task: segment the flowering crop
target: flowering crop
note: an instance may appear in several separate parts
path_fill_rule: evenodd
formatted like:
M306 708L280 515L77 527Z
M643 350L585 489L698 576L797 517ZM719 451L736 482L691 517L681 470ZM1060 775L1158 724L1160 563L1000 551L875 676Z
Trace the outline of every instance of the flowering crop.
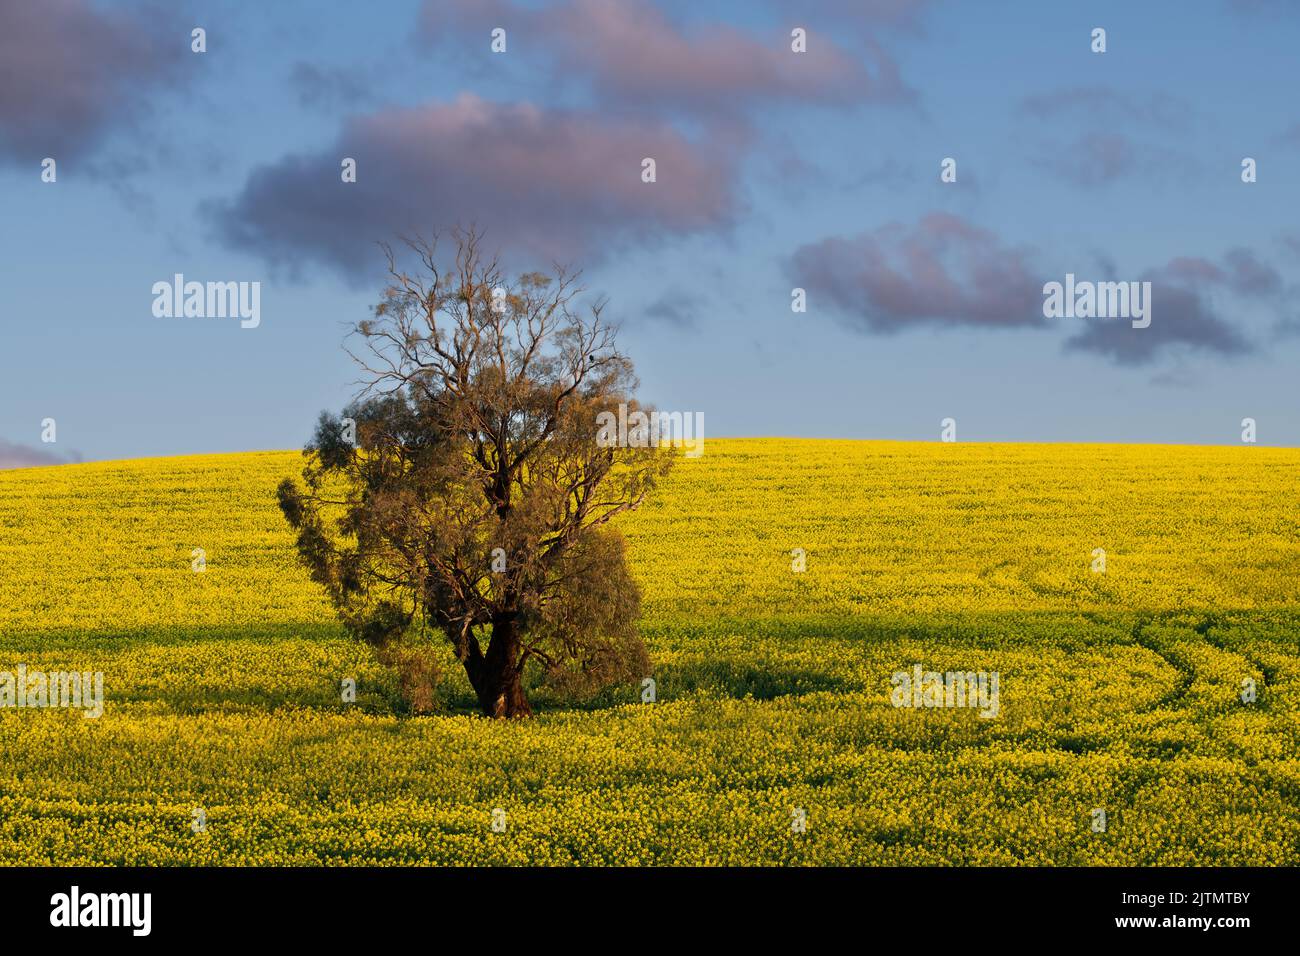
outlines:
M533 688L538 717L509 723L473 717L471 692L449 660L436 716L405 716L395 677L345 635L297 560L273 490L301 465L297 453L259 453L72 465L0 473L0 670L102 671L105 713L95 720L64 709L0 709L0 862L11 864L1011 864L1298 865L1300 851L1300 451L1284 449L709 439L706 455L682 460L647 505L620 521L645 598L642 628L653 658L653 693L628 685L576 703ZM1001 702L994 720L967 710L893 707L890 676L921 664L927 671L998 673ZM341 699L342 681L355 680L356 702Z

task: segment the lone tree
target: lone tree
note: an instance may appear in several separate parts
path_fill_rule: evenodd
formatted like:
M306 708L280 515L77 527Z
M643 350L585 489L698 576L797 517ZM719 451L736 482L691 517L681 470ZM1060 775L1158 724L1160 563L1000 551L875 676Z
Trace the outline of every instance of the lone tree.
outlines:
M418 268L403 272L391 248L385 245L390 281L373 315L352 330L366 348L349 352L363 370L362 389L339 418L324 412L305 454L304 488L288 478L278 488L279 505L297 534L297 549L315 581L323 585L349 632L381 649L381 660L410 662L402 649L433 636L449 642L487 716L518 717L532 714L523 683L526 666L539 667L549 681L569 690L589 690L646 675L649 661L636 630L640 596L627 568L622 537L608 522L640 504L671 463L671 451L657 446L629 447L598 440L597 416L625 404L635 410L633 364L615 348L613 329L601 318L602 302L579 314L577 276L557 267L553 276L530 272L508 282L476 233L456 231L454 266L440 272L436 241L406 240Z

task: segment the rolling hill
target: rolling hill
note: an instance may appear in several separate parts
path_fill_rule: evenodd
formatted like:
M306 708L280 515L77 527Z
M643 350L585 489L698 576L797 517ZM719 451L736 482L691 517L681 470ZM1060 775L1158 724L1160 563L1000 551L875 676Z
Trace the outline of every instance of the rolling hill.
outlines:
M655 703L631 685L576 703L535 691L538 718L505 724L474 717L468 687L450 659L435 716L405 716L393 676L345 634L297 560L273 490L302 460L296 451L92 463L0 472L0 672L102 671L105 713L93 720L72 709L0 708L0 861L9 864L661 864L1300 864L1300 449L1249 447L965 444L736 439L710 440L702 458L681 460L655 498L621 523L644 598L643 632L654 660ZM965 708L895 706L893 677L923 670L998 674L997 716ZM357 680L357 702L340 701L342 679Z

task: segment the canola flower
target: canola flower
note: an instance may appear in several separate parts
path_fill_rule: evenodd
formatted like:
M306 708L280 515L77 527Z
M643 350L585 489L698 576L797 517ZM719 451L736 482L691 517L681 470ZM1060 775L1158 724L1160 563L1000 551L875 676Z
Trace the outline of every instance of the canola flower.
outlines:
M1259 448L1000 445L710 439L704 456L682 461L653 499L621 523L645 598L642 628L653 655L654 704L634 685L576 704L535 690L536 720L505 724L472 716L470 692L449 662L436 716L405 716L395 677L346 636L298 563L273 494L279 479L300 469L298 453L258 453L99 463L0 472L0 668L104 673L104 716L91 721L64 710L0 710L0 863L15 864L260 865L319 864L443 865L866 864L1297 865L1300 843L1300 450ZM919 664L932 671L996 671L1002 679L997 720L965 710L894 708L889 675ZM340 700L343 679L356 681L356 703Z

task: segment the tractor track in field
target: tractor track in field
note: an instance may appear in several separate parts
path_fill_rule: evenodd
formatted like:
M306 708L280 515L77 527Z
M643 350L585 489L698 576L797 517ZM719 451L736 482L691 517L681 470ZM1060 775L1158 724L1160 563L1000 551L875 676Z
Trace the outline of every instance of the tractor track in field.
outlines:
M1175 670L1178 675L1171 690L1152 704L1145 708L1143 712L1151 712L1169 708L1180 702L1187 694L1194 680L1195 674L1191 666L1168 652L1145 633L1151 624L1158 623L1153 615L1138 616L1130 633L1131 640L1136 644L1154 654Z
M1243 649L1231 646L1221 638L1211 636L1212 632L1219 625L1219 621L1213 616L1206 616L1194 629L1206 643L1222 652L1240 657L1251 665L1262 675L1263 679L1261 683L1263 687L1267 687L1277 678L1277 669L1246 653Z

